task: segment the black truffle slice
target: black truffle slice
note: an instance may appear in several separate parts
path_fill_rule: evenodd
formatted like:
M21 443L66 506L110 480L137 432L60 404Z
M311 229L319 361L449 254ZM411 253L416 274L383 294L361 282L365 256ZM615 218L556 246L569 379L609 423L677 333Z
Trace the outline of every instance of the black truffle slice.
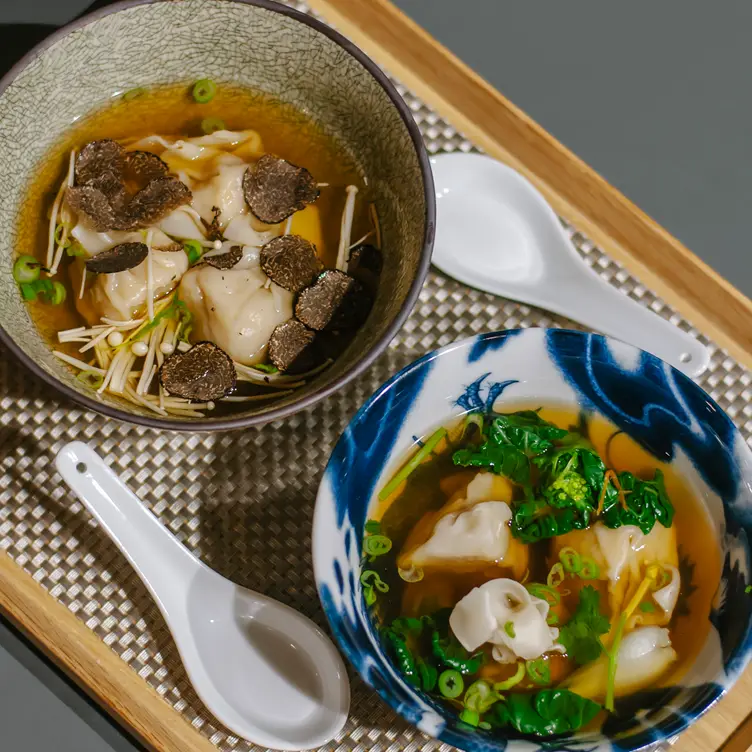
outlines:
M159 372L160 383L170 394L187 399L202 401L217 400L234 390L236 383L236 372L232 359L220 348L210 341L197 342L189 351L175 353L166 358Z
M146 259L148 254L148 248L146 244L139 242L129 242L119 244L97 254L85 262L86 270L93 273L102 274L111 274L127 270L136 267Z
M124 158L125 177L143 183L147 183L154 179L164 175L168 172L168 166L159 156L151 152L136 150L126 152Z
M100 190L90 185L70 187L66 189L66 199L70 207L76 212L86 216L96 231L103 232L117 228L120 223L116 213L106 195Z
M243 256L243 251L241 246L237 245L231 247L229 251L225 253L203 259L205 263L217 269L223 270L227 270L232 268L240 261Z
M316 281L314 285L301 292L295 307L295 316L307 326L318 331L329 328L336 328L341 317L339 313L341 308L350 308L347 300L349 296L360 292L363 288L351 276L335 269L327 269Z
M124 211L121 229L134 229L151 225L159 221L180 206L190 202L192 198L191 190L174 176L162 176L152 180L142 189L136 193Z
M260 252L260 265L262 270L270 279L281 287L292 292L299 292L313 283L317 275L321 270L321 264L317 256L315 246L304 238L296 235L285 235L273 239L263 246Z
M110 170L106 170L90 180L87 185L101 191L106 197L114 211L118 211L127 203L128 195L125 189L124 183L121 175Z
M319 191L315 181L306 168L299 167L271 154L265 154L255 165L248 168L243 176L243 187L245 198L253 214L263 222L271 224L279 223L306 205L314 202L319 197Z
M372 245L368 244L359 244L352 248L350 252L347 272L354 277L356 273L362 270L366 271L376 276L380 275L383 265L383 260L381 251Z
M311 363L313 358L312 346L316 333L297 320L292 319L275 327L270 338L268 348L269 359L280 371L284 372L297 367L297 370L308 367Z
M106 172L110 172L116 175L122 174L123 164L123 147L112 139L102 139L87 143L80 151L75 162L75 181L77 185L85 185Z

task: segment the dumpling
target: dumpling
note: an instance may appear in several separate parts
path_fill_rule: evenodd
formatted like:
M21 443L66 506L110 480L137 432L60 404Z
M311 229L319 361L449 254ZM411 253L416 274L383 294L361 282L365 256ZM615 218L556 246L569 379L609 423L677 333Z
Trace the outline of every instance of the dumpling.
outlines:
M559 631L547 624L549 605L546 601L532 596L522 584L510 579L493 579L474 589L458 602L451 613L449 624L454 634L466 650L473 652L486 643L493 645L492 655L495 660L502 663L511 663L519 659L532 660L548 652L563 652L562 646L556 643Z
M79 311L90 323L99 323L101 317L107 317L118 320L127 320L144 313L146 307L147 285L147 262L145 261L136 267L116 273L96 275L93 283L82 299L76 298L76 304ZM152 249L153 300L157 300L175 289L188 268L188 258L182 250L165 252Z
M648 687L652 687L678 657L672 646L668 629L655 626L644 626L636 629L625 635L619 648L615 678L615 692L616 696L629 694ZM574 673L565 683L570 690L582 696L595 700L605 697L607 685L608 657L603 653L597 660Z
M408 537L397 561L401 576L409 581L419 579L432 569L451 567L456 570L472 571L494 565L511 571L515 577L522 579L528 567L528 548L512 536L509 526L511 511L508 503L511 499L512 490L507 479L490 473L479 473L468 485L465 493L454 497L438 511L425 516Z
M675 525L668 529L657 523L647 536L638 527L629 525L613 529L606 527L601 521L587 529L573 531L553 539L553 555L557 558L562 548L571 547L582 555L591 557L599 567L599 579L608 581L610 610L615 615L620 612L643 581L648 564L657 563L671 576L670 582L651 595L659 608L652 612L637 611L627 624L628 628L641 624L665 625L669 622L678 598L680 586L678 567L678 551Z
M194 267L184 275L180 287L180 296L194 317L193 337L198 340L210 340L219 346L234 360L245 365L252 365L265 360L268 341L275 327L291 318L293 313L293 294L273 284L266 288L267 277L254 262L253 249L248 249L239 265L228 270L216 269L206 264Z
M220 164L217 174L200 187L194 188L192 206L206 222L212 222L215 207L220 210L220 222L223 227L237 215L248 212L242 187L243 176L247 168L247 164L233 155L224 155L225 159L229 158L235 160L231 163Z

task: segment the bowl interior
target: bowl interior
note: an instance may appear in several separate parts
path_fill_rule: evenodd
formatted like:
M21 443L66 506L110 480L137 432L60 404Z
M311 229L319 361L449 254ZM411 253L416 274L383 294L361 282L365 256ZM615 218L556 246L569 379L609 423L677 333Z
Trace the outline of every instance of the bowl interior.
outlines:
M113 12L96 14L53 36L37 54L10 74L0 92L0 163L4 172L0 219L0 324L14 347L27 355L36 366L85 398L92 395L53 354L32 323L11 275L16 237L44 219L45 197L36 197L38 210L18 219L28 183L47 153L76 120L104 106L113 97L133 88L193 81L205 77L257 90L292 106L337 140L365 178L379 215L385 263L375 304L367 323L346 352L318 378L286 399L230 416L229 420L281 410L333 385L377 347L386 343L426 266L427 199L432 189L412 122L403 103L400 110L375 75L366 66L363 54L306 21L306 17L262 0L260 5L224 0L172 0L168 2L123 3ZM142 419L145 413L137 406L104 395L103 404ZM179 428L180 418L167 421Z
M359 582L363 528L374 494L391 476L417 437L472 408L514 409L514 403L559 404L601 414L663 462L669 462L704 505L718 540L721 578L709 616L708 637L690 669L676 685L638 693L629 714L610 717L600 734L578 734L561 742L567 749L610 750L614 738L622 750L635 750L673 736L704 711L731 686L749 661L752 650L752 599L744 590L750 579L752 524L752 454L731 422L707 394L686 377L651 355L601 336L569 331L529 329L478 336L431 353L402 371L376 393L352 421L333 452L319 491L314 524L314 565L319 592L334 632L350 661L387 702L425 732L464 749L538 749L510 732L507 741L461 728L453 714L407 685L385 656L368 615Z

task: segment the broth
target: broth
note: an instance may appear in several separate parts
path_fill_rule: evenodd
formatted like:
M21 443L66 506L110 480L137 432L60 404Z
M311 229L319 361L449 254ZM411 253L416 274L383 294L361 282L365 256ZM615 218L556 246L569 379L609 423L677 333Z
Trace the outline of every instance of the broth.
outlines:
M435 688L428 693L458 710L465 725L487 728L500 724L493 709L501 704L511 708L505 724L515 726L525 714L513 703L538 702L535 693L560 688L582 689L587 698L603 704L602 681L606 676L595 677L610 643L615 641L620 618L639 589L628 567L637 566L642 577L658 561L668 574L672 544L664 545L668 553L634 565L641 551L662 551L657 541L675 535L680 589L667 624L657 620L665 617L650 595L659 586L646 590L638 607L623 625L623 637L631 633L656 635L655 627L667 628L675 658L660 675L624 691L616 690L616 697L676 683L692 665L708 637L710 608L721 576L720 548L707 544L716 538L706 507L671 466L658 461L604 418L589 416L586 420L565 406L551 405L536 410L539 420L584 436L589 445L625 483L625 470L646 481L660 468L674 514L669 529L656 521L652 530L635 544L618 576L613 581L600 561L601 550L593 543L602 534L603 518L595 509L587 527L525 543L515 538L526 534L515 516L526 500L522 484L508 483L503 472L487 480L489 491L470 499L480 473L488 473L487 467L460 467L453 460L454 452L469 445L477 458L482 437L467 438L473 430L466 417L446 427L448 434L402 483L387 485L371 505L363 547L367 555L373 538L383 536L391 542L364 559L366 600L392 660L412 684L425 690L425 664L433 665L440 675L455 664L443 662L425 635L429 628L466 661L474 654L482 655L482 666L464 674L464 695L453 697ZM479 587L496 580L520 582L550 603L545 624L561 630L575 618L584 588L593 588L604 624L599 638L603 650L592 662L582 661L568 638L566 648L553 639L538 659L522 661L510 646L517 644L513 620L504 625L510 639L494 637L477 648L464 649L446 618L446 612L461 612L458 603L469 603ZM467 554L460 541L469 539L482 548L490 539L463 518L500 501L506 484L510 486L511 519L504 524L513 530L503 558L489 561L493 554ZM514 681L513 688L501 689L494 705L484 713L476 713L479 696L467 687L500 687ZM417 678L410 678L398 651L406 647L418 665ZM531 459L532 488L543 483L546 463ZM563 570L551 579L553 568L576 559L583 561L582 575ZM577 729L553 725L534 731L541 736ZM609 601L618 595L620 586L627 589L615 614ZM505 405L505 414L532 409L527 405ZM549 456L573 438L571 433L548 451ZM482 609L472 615L475 625L489 617ZM542 625L527 621L524 634L531 634ZM593 706L591 725L606 717ZM545 505L539 513L561 515L561 510ZM423 439L424 444L439 434L430 431ZM486 417L483 438L492 432ZM618 653L628 672L631 663ZM482 527L495 524L489 516ZM380 579L386 587L372 587ZM534 672L544 671L545 682ZM521 681L516 672L527 670ZM545 492L542 484L535 496Z
M101 139L114 139L126 147L154 133L171 140L202 136L202 123L211 118L220 118L226 131L255 131L260 139L260 152L276 155L293 164L304 166L321 186L318 200L293 213L289 224L269 225L270 229L301 236L314 244L321 266L326 269L333 268L336 263L347 185L358 188L350 236L352 242L366 235L373 244L378 238L375 214L364 179L350 154L335 138L324 132L305 114L262 93L227 84L220 84L213 99L204 105L194 102L190 95L190 88L184 85L148 89L133 97L119 96L104 108L78 121L50 151L28 188L21 210L22 217L39 216L39 222L23 222L23 232L17 233L16 253L35 257L45 264L47 254L50 211L60 184L68 168L68 156L72 149L79 151L84 144ZM76 306L80 275L74 259L64 256L55 278L64 284L68 295L61 305L51 305L38 298L28 302L32 320L53 349L81 360L80 342L58 342L58 332L88 325ZM269 396L270 392L254 382L241 382L235 395ZM327 357L335 357L349 341L349 335L335 346L327 343ZM224 402L216 405L219 412L232 411L245 406ZM180 162L173 160L170 164L171 171Z

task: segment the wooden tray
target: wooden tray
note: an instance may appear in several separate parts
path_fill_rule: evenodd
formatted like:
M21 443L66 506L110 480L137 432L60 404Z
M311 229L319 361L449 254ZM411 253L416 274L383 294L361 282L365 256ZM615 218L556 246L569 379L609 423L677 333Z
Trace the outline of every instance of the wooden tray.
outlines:
M558 142L386 0L308 0L311 7L350 38L423 101L491 155L515 167L535 183L562 217L589 237L744 366L752 367L752 303ZM217 748L168 703L73 613L53 597L7 555L0 555L0 609L40 648L106 710L149 748L167 752L216 752ZM752 669L747 673L719 704L679 738L674 748L681 752L744 751L752 744Z

